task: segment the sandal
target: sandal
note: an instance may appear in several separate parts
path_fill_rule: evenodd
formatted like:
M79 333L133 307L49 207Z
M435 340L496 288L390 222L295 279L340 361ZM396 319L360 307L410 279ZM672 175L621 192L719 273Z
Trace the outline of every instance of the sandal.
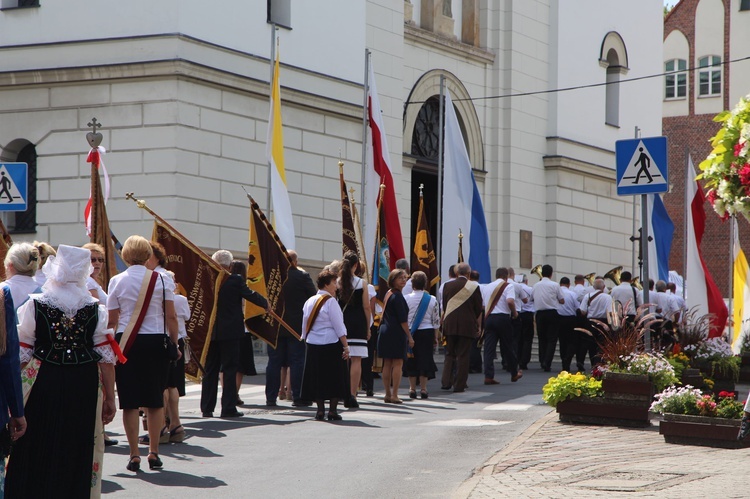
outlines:
M428 397L428 392L425 390L421 390L420 395L421 399L427 399Z
M135 472L139 471L140 467L141 460L140 456L135 455L130 457L129 461L126 467L127 470Z
M340 421L342 420L342 416L337 413L333 412L329 412L327 417L328 421Z
M409 390L409 398L414 399L416 399L416 391L414 390Z
M150 452L147 459L149 464L149 468L152 470L161 470L163 467L163 463L160 459L158 454L153 452ZM150 457L154 455L154 458Z
M170 442L170 433L166 425L160 432L159 444L165 444ZM139 443L147 446L150 442L150 438L148 434L139 437Z
M321 411L317 411L315 416L315 420L320 421L324 421L325 419L325 415L324 411L320 410Z
M186 435L185 429L184 429L183 425L180 425L169 431L169 442L179 443L183 442ZM181 432L177 430L182 429Z

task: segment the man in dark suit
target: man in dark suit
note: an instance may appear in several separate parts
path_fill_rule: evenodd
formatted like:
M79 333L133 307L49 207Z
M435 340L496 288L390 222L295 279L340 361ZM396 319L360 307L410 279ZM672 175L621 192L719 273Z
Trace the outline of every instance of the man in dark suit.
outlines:
M270 306L265 298L247 287L245 280L238 274L230 274L221 286L218 296L215 321L205 367L206 371L203 378L200 405L204 417L212 417L217 398L219 371L223 372L223 382L221 402L221 417L239 417L244 414L236 409L237 394L236 375L239 363L240 340L245 333L243 304L241 300L245 299L267 310ZM229 272L233 258L232 254L226 250L218 250L211 258Z
M442 388L447 391L452 387L454 392L462 392L466 390L469 367L469 355L472 341L478 334L478 320L482 312L483 306L482 294L478 283L468 279L471 269L467 263L461 263L456 266L456 272L458 276L454 281L446 283L443 292L443 301L445 310L443 316L443 331L446 341L446 348L444 368L442 378ZM456 370L455 380L453 378L453 370L455 364Z
M282 328L280 332L276 350L269 345L267 349L268 355L268 363L266 371L266 405L275 406L277 397L280 387L280 371L282 365L288 365L290 369L290 381L292 389L294 406L306 406L311 405L311 401L301 401L300 395L305 355L305 344ZM297 266L298 254L292 250L287 250L292 265L288 271L287 280L282 289L284 308L283 321L299 334L302 332L303 306L307 299L317 293L316 287L308 273Z

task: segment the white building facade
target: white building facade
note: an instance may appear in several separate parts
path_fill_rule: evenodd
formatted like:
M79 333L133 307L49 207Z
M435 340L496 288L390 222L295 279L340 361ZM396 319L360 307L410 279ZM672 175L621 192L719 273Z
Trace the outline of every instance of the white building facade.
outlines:
M459 0L275 2L270 4L290 11L287 28L278 28L286 170L300 259L314 268L341 256L341 214L338 184L338 156L345 160L345 177L359 199L362 150L362 115L365 48L371 51L393 168L405 247L411 247L419 184L426 185L425 197L436 225L437 162L435 116L441 74L453 96L485 208L491 243L490 265L528 268L537 263L550 263L562 274L601 272L630 262L632 199L615 196L614 141L632 137L636 125L644 136L660 135L662 79L626 80L662 72L662 7L650 0L501 1ZM112 229L122 239L132 234L150 235L151 219L124 196L131 191L206 251L226 247L241 256L247 246L248 204L241 186L245 186L265 210L268 171L264 152L269 106L271 35L266 0L222 3L223 10L195 1L94 3L77 0L14 8L15 1L6 0L0 13L0 160L30 162L36 175L31 183L35 212L5 216L15 240L35 239L74 245L87 242L82 218L90 187L85 134L93 117L101 123L113 195L107 206ZM550 91L570 87L585 87L560 93Z

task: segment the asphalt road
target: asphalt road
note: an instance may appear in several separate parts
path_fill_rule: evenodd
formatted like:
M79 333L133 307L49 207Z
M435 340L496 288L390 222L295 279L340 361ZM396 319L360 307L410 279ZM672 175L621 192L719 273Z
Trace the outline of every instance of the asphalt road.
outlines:
M512 383L506 373L498 377L501 385L485 386L481 374L470 374L468 392L457 394L441 391L438 380L430 380L428 400L408 400L406 381L401 386L402 405L385 404L382 400L382 383L372 398L361 396L359 410L342 410L343 422L317 422L312 408L298 409L281 400L276 408L266 408L262 374L246 378L241 390L245 416L238 419L202 418L199 408L200 385L188 385L188 395L181 400L181 413L188 435L184 443L162 445L160 452L164 465L163 471L149 471L145 457L148 449L142 445L143 469L136 474L124 469L129 455L119 417L107 429L122 444L107 448L104 465L103 493L108 497L119 498L141 497L188 498L192 494L203 498L390 497L446 497L451 495L477 468L535 421L552 410L541 402L541 388L551 374L532 367L518 383ZM266 360L260 357L257 364L264 365Z

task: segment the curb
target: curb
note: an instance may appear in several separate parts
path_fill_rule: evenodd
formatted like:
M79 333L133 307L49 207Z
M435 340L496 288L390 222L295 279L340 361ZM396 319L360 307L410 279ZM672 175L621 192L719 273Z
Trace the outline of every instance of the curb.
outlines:
M492 475L495 467L499 463L514 452L533 436L544 425L558 416L555 410L551 409L549 413L534 422L518 436L479 467L475 469L473 476L462 483L451 496L453 498L465 498L469 497L471 493L482 478Z

